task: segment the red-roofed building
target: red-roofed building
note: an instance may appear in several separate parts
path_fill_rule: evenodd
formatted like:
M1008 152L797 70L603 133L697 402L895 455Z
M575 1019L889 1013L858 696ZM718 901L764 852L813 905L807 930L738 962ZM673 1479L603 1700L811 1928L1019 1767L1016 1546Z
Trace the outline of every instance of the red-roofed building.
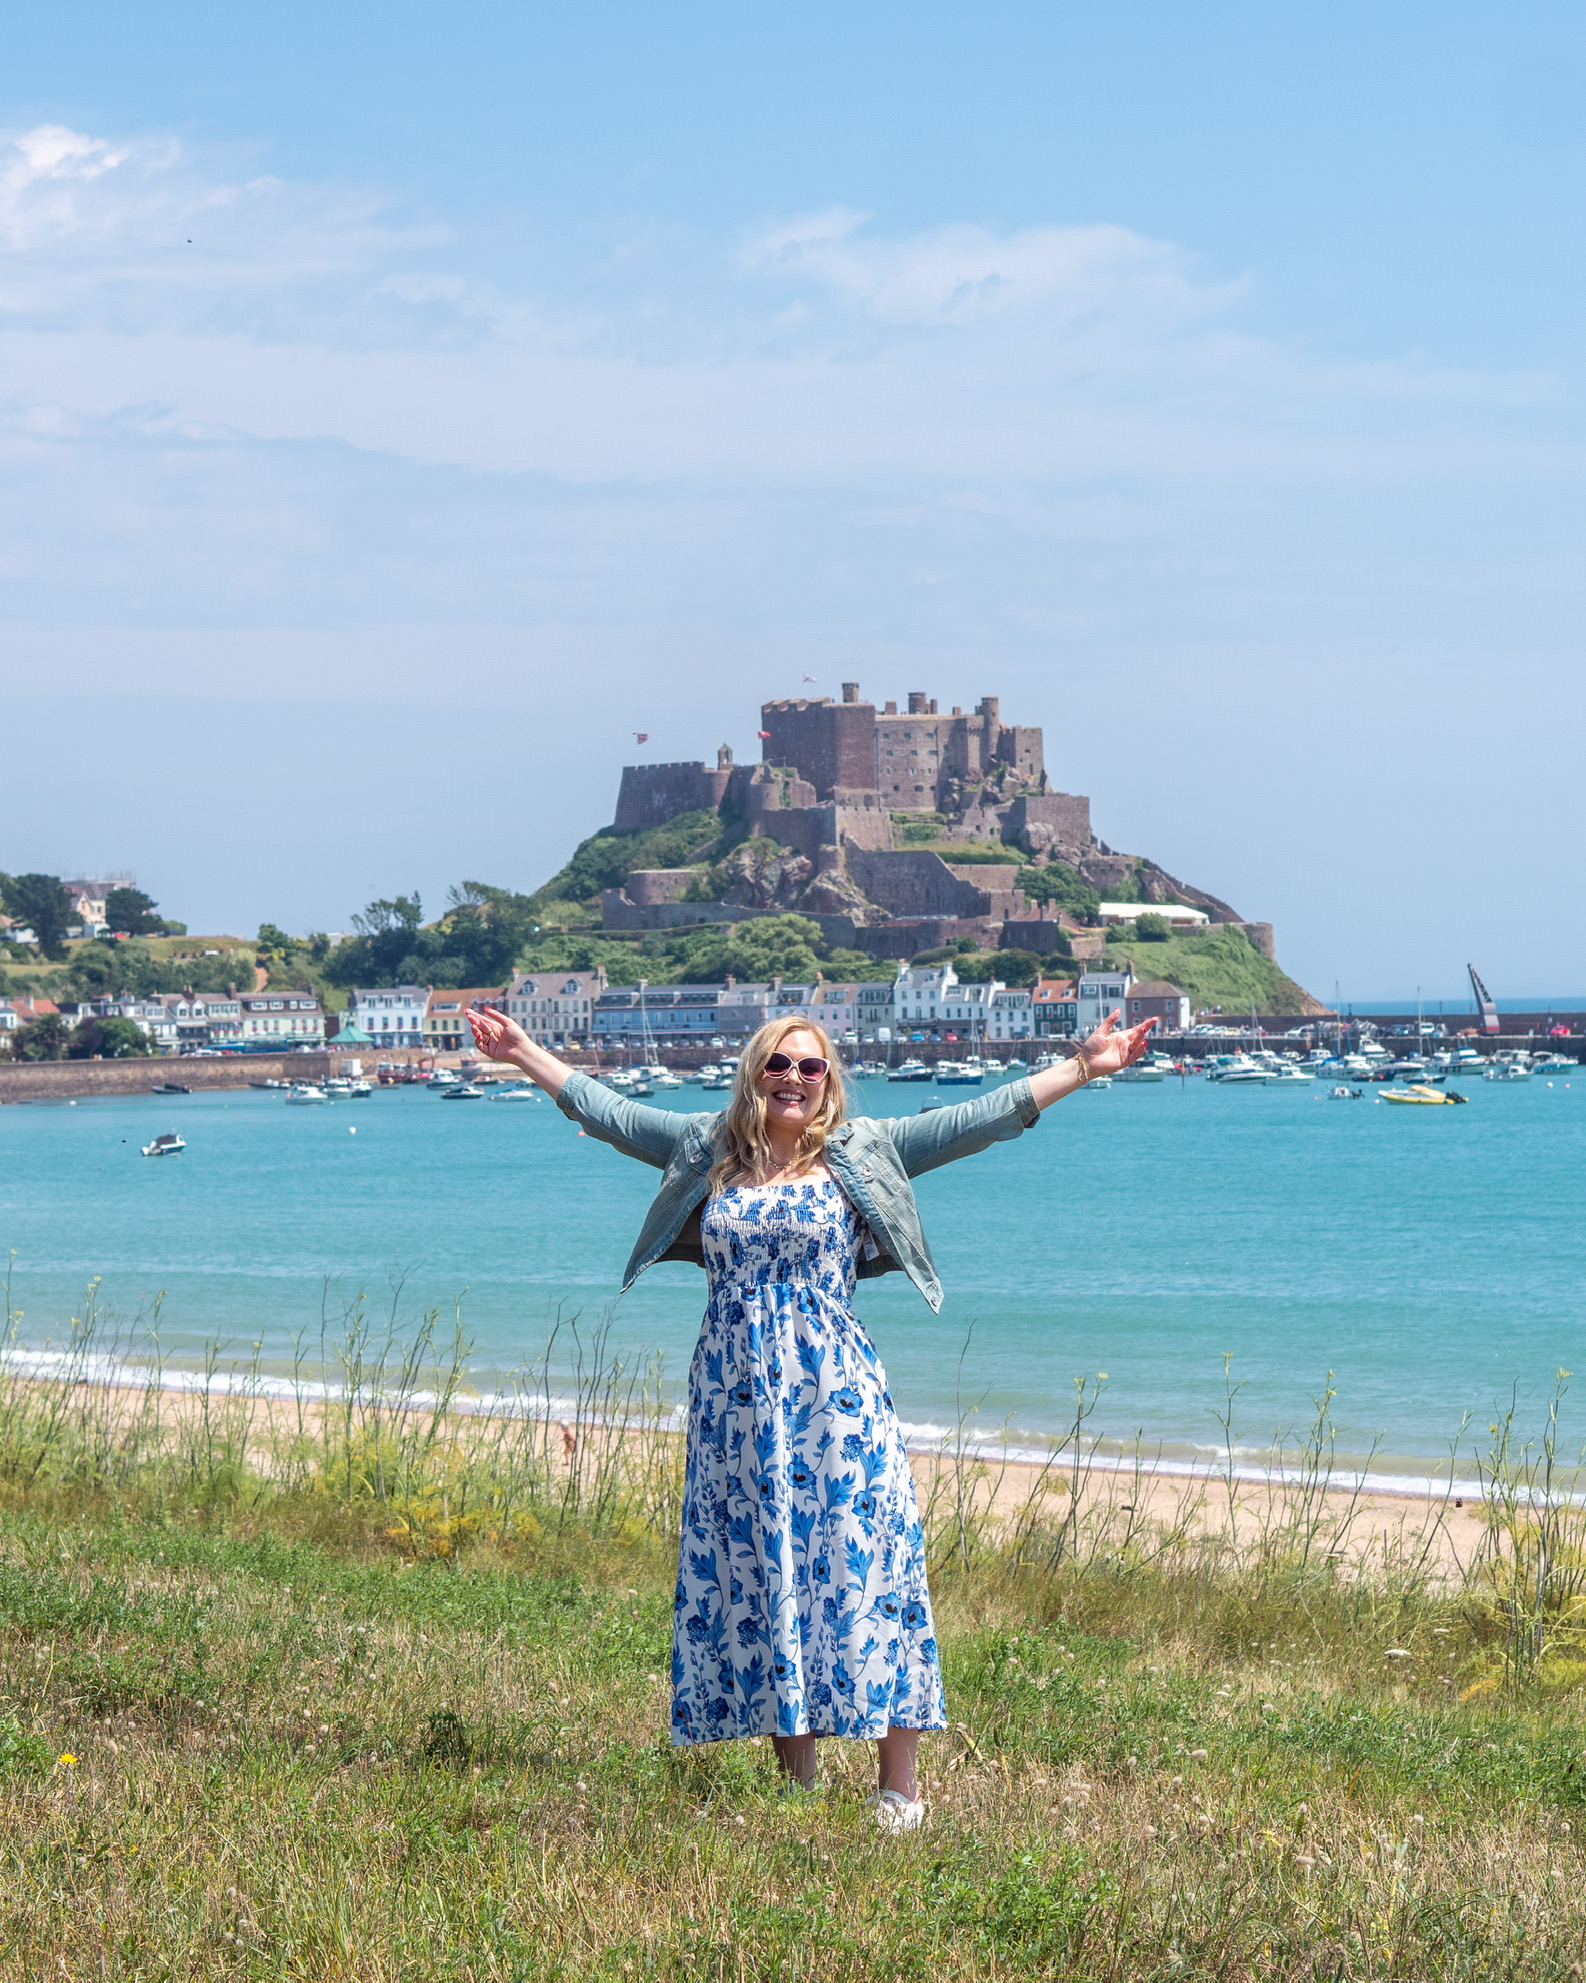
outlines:
M1070 1036L1076 1031L1078 1010L1078 989L1076 980L1040 979L1031 994L1031 1006L1035 1035L1044 1037Z

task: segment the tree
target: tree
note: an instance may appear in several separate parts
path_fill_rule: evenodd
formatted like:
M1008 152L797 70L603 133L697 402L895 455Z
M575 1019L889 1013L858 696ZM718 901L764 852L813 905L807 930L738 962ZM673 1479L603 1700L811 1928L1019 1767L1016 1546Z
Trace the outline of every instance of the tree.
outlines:
M90 1018L81 1021L73 1032L67 1047L67 1058L88 1059L97 1055L109 1059L147 1056L153 1052L152 1042L135 1021L117 1016L102 1019Z
M35 873L0 877L0 903L7 914L32 931L42 956L58 962L65 954L65 932L78 918L72 899L58 877Z
M108 892L105 903L105 920L111 932L131 936L157 935L164 932L165 924L156 912L157 904L144 892L132 887L117 887Z
M1026 868L1020 872L1017 885L1028 899L1044 905L1054 905L1078 921L1094 924L1099 910L1100 895L1077 871L1063 863L1054 861L1044 868Z
M55 1061L65 1058L72 1029L59 1013L41 1015L19 1029L13 1037L12 1052L16 1059L27 1061Z
M1142 940L1152 942L1168 941L1173 935L1173 927L1168 918L1158 912L1147 911L1137 916L1134 927L1136 935Z
M256 941L260 952L289 955L298 947L295 940L273 923L265 922L260 925Z
M729 975L744 982L765 982L778 978L791 982L812 982L821 970L821 952L825 949L819 924L795 913L751 919L734 926L717 925L691 931L668 946L668 957L680 982L723 983Z

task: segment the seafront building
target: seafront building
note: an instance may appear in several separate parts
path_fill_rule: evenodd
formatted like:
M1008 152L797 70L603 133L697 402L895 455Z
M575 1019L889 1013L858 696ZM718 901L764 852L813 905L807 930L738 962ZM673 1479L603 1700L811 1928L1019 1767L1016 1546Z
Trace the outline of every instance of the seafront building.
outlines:
M270 991L241 996L241 1043L252 1050L323 1047L326 1036L326 1020L318 997L307 991Z
M430 996L430 987L412 985L381 988L354 988L350 993L347 1010L349 1024L372 1045L385 1048L420 1047L424 1045L423 1029ZM338 1039L349 1029L345 1025Z
M439 988L431 991L423 1023L424 1046L434 1052L455 1052L473 1044L465 1015L470 1010L477 1010L489 1005L501 1010L505 993L502 987L476 987L472 988Z
M608 986L604 969L585 972L519 972L505 990L503 1009L538 1044L556 1048L591 1036L593 1003Z

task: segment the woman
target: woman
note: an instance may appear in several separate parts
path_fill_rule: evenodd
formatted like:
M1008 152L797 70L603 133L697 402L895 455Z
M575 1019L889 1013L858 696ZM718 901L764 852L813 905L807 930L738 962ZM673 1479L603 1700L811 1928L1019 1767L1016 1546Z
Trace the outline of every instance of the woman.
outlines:
M689 1259L707 1270L708 1305L690 1372L686 1470L672 1665L674 1741L686 1743L768 1734L791 1787L813 1788L819 1735L875 1738L879 1765L876 1819L889 1831L913 1830L923 1819L915 1766L919 1732L946 1726L919 1517L907 1457L877 1353L850 1306L856 1279L901 1269L936 1311L943 1297L909 1181L916 1175L1023 1133L1053 1101L1141 1056L1152 1021L1118 1033L1112 1014L1069 1060L962 1105L898 1119L849 1119L840 1071L824 1030L802 1019L773 1020L754 1035L741 1056L731 1102L722 1114L677 1114L624 1099L535 1045L506 1015L490 1007L468 1014L479 1051L523 1070L590 1134L664 1172L626 1271L624 1290L657 1259Z

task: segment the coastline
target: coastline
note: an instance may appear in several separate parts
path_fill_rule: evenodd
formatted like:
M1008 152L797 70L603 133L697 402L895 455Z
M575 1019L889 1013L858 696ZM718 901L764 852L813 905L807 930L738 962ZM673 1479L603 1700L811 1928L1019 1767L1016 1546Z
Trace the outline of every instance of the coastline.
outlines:
M923 1428L902 1426L926 1529L992 1532L1003 1540L1085 1530L1094 1546L1168 1542L1225 1547L1234 1554L1305 1536L1305 1552L1335 1571L1401 1573L1410 1566L1437 1581L1467 1577L1493 1521L1487 1485L1478 1475L1437 1478L1239 1453L1199 1459L1118 1447L1101 1437L1040 1450L998 1437L920 1436ZM104 1401L90 1416L124 1433L153 1411L159 1439L227 1419L260 1471L270 1473L284 1442L315 1438L337 1419L365 1419L378 1427L427 1418L457 1439L514 1423L532 1428L541 1456L554 1472L571 1471L593 1447L601 1463L633 1461L649 1481L681 1460L682 1416L679 1406L640 1415L591 1410L588 1397L527 1390L514 1394L369 1385L360 1391L324 1378L151 1365L13 1345L0 1359L0 1389ZM1579 1505L1586 1496L1573 1490L1560 1498Z

